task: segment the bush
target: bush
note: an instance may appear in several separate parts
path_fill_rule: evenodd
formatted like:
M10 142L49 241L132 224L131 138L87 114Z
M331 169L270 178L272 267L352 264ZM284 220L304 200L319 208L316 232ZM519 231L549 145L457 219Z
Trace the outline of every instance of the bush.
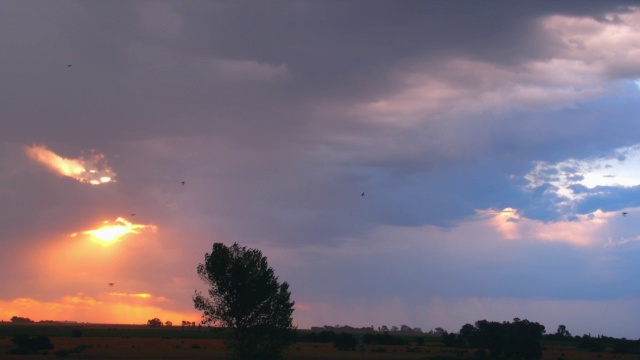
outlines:
M55 352L56 357L65 357L71 354L76 353L82 352L83 350L91 348L91 346L90 345L86 345L82 344L84 345L80 345L73 349L61 349Z
M603 352L606 348L606 346L603 339L595 338L588 336L585 335L582 339L578 345L578 348L584 349L593 352Z
M355 351L357 342L355 336L343 332L335 337L333 343L335 348L340 351Z
M55 355L58 357L65 357L73 353L75 351L68 349L60 349L55 352Z
M408 345L407 339L403 337L395 336L390 335L388 332L383 332L385 333L368 336L365 335L364 342L368 344L387 345Z
M17 347L8 353L15 354L32 354L36 353L41 350L46 350L53 349L53 345L48 337L44 336L31 336L24 334L13 336L12 341Z
M479 359L488 359L489 357L487 353L484 349L479 349L474 352L475 357Z

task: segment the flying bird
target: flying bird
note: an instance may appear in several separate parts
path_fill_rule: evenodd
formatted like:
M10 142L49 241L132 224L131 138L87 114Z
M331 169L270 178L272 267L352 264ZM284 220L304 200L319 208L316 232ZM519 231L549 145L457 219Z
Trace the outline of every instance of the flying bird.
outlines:
M623 216L627 216L628 213L626 212L622 212L622 213Z
M131 216L135 216L136 214L135 213L131 213Z
M108 285L112 287L115 283L111 282L112 283L108 283Z
M180 183L184 186L186 183L187 182L183 181Z
M66 66L70 67L73 65L69 64Z
M365 192L362 192L361 197L365 195Z

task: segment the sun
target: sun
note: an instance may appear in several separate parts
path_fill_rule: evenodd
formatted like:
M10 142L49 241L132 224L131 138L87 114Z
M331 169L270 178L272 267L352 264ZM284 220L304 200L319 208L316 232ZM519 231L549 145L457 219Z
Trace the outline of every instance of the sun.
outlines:
M99 229L86 231L85 233L93 236L93 237L106 243L112 242L116 240L120 237L132 231L129 227L122 225L108 225L110 226L105 226Z
M104 222L105 225L97 229L84 231L83 233L90 235L95 239L100 241L106 244L110 244L116 242L124 236L131 233L134 234L138 234L140 230L149 228L151 230L155 230L155 225L148 225L134 224L119 216L115 221L111 222L107 221Z

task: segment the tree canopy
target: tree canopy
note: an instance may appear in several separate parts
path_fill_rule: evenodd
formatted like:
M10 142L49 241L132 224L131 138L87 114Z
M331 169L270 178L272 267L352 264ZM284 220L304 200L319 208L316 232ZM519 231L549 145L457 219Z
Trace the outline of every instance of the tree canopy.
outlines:
M498 322L483 320L477 321L475 325L465 324L461 329L458 334L443 334L443 341L446 346L466 346L474 348L488 350L493 358L498 359L522 359L527 360L540 359L542 356L542 349L541 340L546 331L544 326L536 322L515 318L513 322Z
M16 316L13 316L10 320L11 322L18 323L33 323L34 321L29 318Z
M154 319L150 319L147 321L147 325L151 327L159 327L163 326L163 325L162 321L158 318L152 318Z
M232 329L232 336L228 344L238 359L267 359L279 357L284 347L293 341L295 329L292 324L293 302L290 298L289 286L287 282L279 283L273 269L268 266L267 259L259 250L246 248L235 243L230 247L220 243L215 243L211 253L205 253L205 262L198 265L197 270L200 277L209 287L208 297L197 291L193 297L195 308L203 312L202 323L216 325Z

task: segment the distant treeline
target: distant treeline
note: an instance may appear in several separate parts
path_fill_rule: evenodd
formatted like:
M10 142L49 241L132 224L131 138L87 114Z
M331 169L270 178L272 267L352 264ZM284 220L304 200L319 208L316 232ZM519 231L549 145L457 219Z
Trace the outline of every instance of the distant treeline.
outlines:
M406 325L401 325L400 327L394 326L388 327L384 325L376 329L372 326L368 327L353 327L345 325L338 325L332 326L326 325L322 327L311 327L311 331L316 332L327 331L352 333L355 334L378 333L399 333L407 335L417 334L434 335L440 335L444 330L440 328L436 328L435 330L427 332L428 333L423 332L421 328L417 327L413 328Z
M576 344L576 347L597 353L604 352L607 348L611 349L613 353L620 354L640 354L640 340L631 340L624 338L617 338L602 336L593 337L590 335L583 335L582 337L578 336L573 337L572 342ZM544 338L553 338L553 335L548 335Z
M424 343L424 337L422 340L414 339L404 336L391 335L390 333L368 333L359 335L352 333L343 332L339 333L332 331L324 330L320 332L310 331L312 332L298 332L298 341L303 342L330 343L334 343L336 339L346 334L357 340L362 339L363 344L390 345L407 345L411 341L416 341Z
M477 321L475 325L465 324L458 333L443 333L442 338L443 344L448 347L467 348L473 348L478 349L476 355L482 357L482 352L487 352L492 358L537 359L542 358L542 342L553 343L559 342L572 345L580 349L598 353L609 349L616 354L640 354L640 340L629 340L625 338L620 339L604 336L592 337L589 333L582 336L572 336L565 325L559 325L556 332L547 334L544 326L536 322L515 318L513 322L492 322L485 320Z
M563 343L584 350L597 353L610 349L613 354L640 354L640 340L629 340L625 338L620 339L604 336L592 337L589 333L582 336L572 336L564 325L560 325L555 333L547 334L544 326L536 322L516 318L511 322L498 322L483 320L477 321L474 325L466 324L456 333L450 333L440 328L426 333L421 332L397 331L393 333L376 331L373 327L357 328L346 326L335 326L315 327L310 331L298 331L298 341L305 342L331 343L339 350L356 350L359 345L400 345L405 346L422 345L426 342L441 341L444 346L461 349L471 349L477 358L530 359L542 359L543 343Z
M34 323L36 322L30 319L31 318L25 317L13 316L10 320L10 322L15 323L23 324L30 323ZM79 322L75 321L67 321L45 320L41 320L37 323L52 324L76 324Z
M387 332L381 333L370 333L362 334L342 332L338 333L332 331L325 330L318 332L313 331L309 332L298 332L297 341L301 342L332 343L336 349L343 351L354 351L360 345L379 345L383 346L390 345L409 345L411 341L415 341L423 346L425 341L423 337L413 338L406 336L391 335Z

